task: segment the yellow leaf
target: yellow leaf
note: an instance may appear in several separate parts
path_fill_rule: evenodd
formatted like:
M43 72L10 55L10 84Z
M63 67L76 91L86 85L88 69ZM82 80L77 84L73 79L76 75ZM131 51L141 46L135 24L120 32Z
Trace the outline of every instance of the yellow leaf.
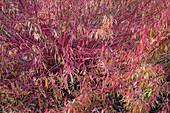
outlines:
M48 81L49 80L45 79L45 87L49 88L48 87Z
M62 82L62 81L57 75L57 79L60 81L58 82Z
M140 113L142 112L143 105L142 104L139 108Z

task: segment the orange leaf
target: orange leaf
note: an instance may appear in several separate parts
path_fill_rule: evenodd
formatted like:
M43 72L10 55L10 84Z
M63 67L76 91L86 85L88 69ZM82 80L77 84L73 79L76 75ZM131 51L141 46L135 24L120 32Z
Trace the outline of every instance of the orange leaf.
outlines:
M52 87L54 87L55 79L54 81L53 77L50 77L52 83Z

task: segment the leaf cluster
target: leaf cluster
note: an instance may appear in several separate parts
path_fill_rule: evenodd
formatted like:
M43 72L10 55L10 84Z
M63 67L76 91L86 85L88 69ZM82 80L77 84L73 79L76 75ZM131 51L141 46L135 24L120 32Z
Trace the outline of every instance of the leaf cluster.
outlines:
M24 0L2 0L0 3L0 96L0 112L43 112L47 113L64 112L72 113L103 112L109 113L124 112L131 112L135 113L148 112L156 112L169 113L169 53L170 46L169 41L169 4L167 0Z

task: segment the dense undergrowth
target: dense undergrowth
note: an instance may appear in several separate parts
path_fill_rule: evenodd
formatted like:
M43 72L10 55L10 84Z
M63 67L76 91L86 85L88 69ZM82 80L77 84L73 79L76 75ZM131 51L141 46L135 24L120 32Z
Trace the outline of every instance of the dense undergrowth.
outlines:
M121 112L129 112L138 113L145 112L149 113L160 112L165 113L169 112L169 81L168 77L169 71L169 30L169 5L168 0L22 0L1 0L0 3L0 96L0 112L44 112L48 113L63 112L73 113L104 112L108 113Z

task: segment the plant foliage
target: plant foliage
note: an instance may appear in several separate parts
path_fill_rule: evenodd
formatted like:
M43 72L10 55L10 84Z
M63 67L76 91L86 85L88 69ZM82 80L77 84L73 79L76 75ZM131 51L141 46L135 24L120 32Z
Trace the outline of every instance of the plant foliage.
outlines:
M0 3L0 96L0 112L43 112L47 113L64 112L72 113L89 112L131 112L135 113L148 112L152 113L155 112L169 113L169 100L170 96L169 91L169 50L170 46L169 41L169 4L168 0L22 0L1 0Z

